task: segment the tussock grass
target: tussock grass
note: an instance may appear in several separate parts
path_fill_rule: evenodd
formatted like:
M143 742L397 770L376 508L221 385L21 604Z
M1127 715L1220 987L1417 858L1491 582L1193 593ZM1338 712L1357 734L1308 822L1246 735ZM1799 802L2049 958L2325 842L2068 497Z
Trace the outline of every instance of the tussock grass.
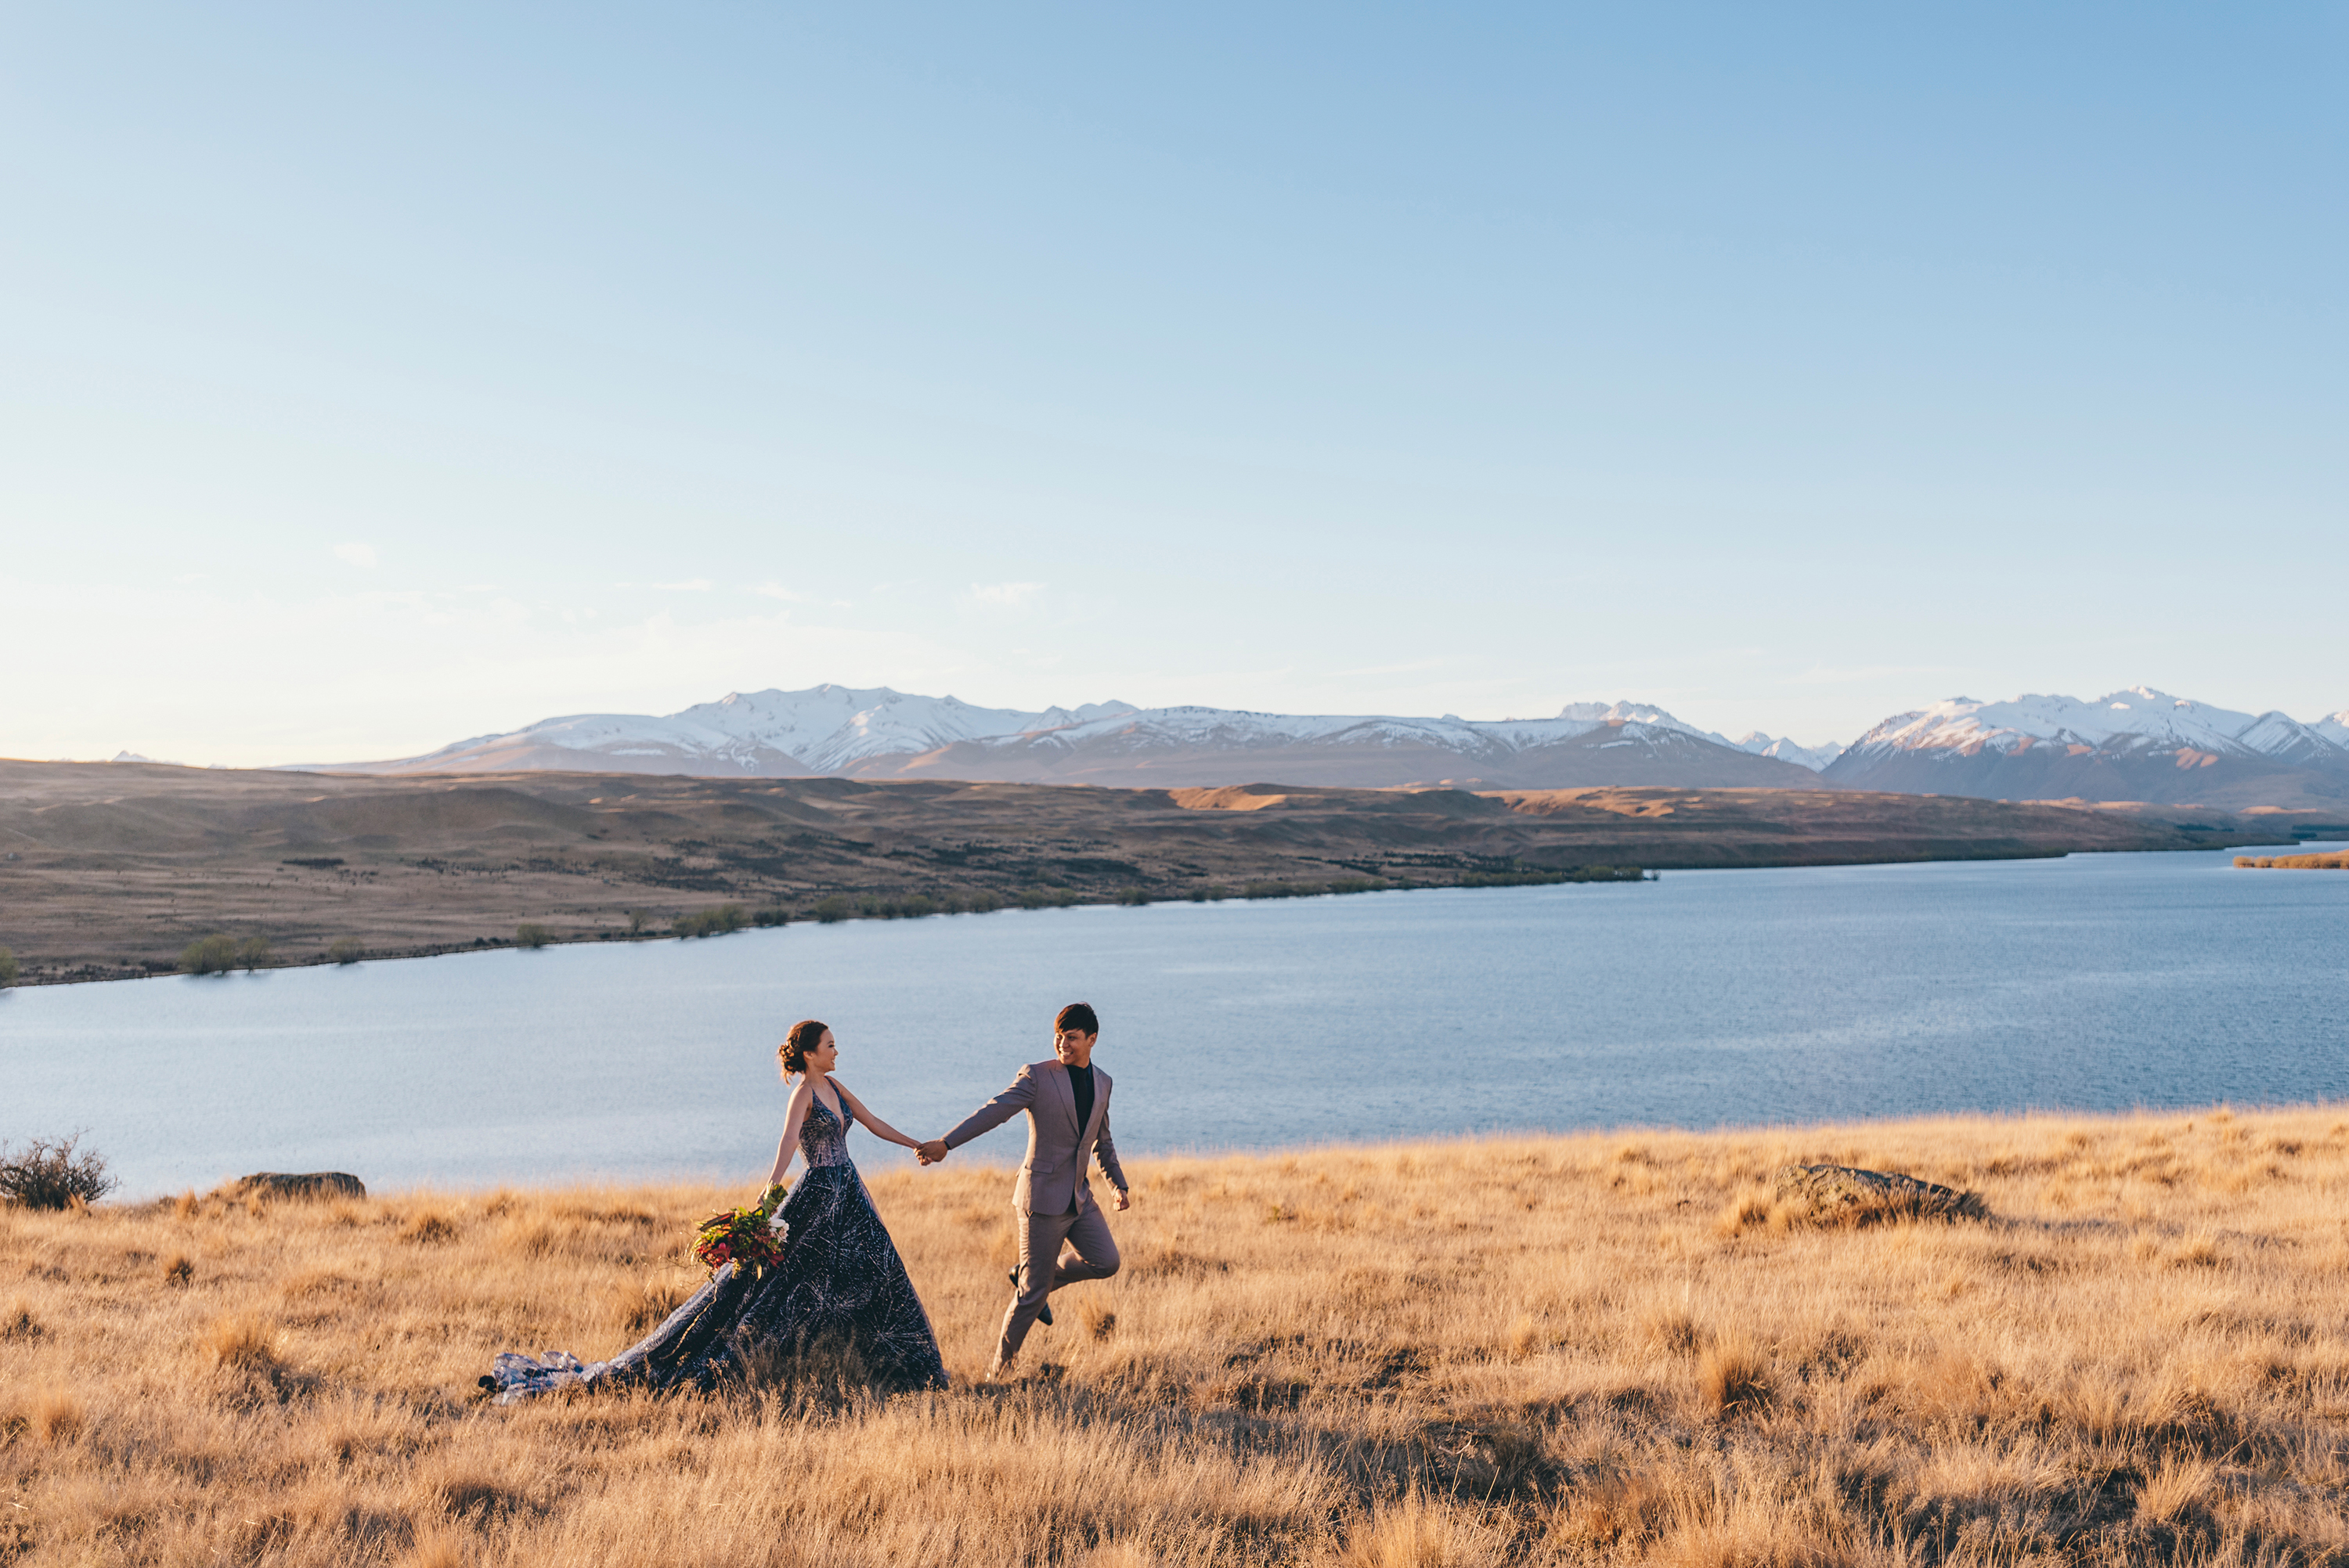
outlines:
M0 1217L0 1563L525 1565L1154 1563L1435 1564L2317 1563L2349 1558L2349 1126L2338 1109L2117 1118L1940 1120L1797 1130L1511 1140L1129 1162L1139 1201L1117 1221L1126 1269L1061 1295L1060 1326L1030 1338L1030 1380L1007 1390L968 1385L987 1361L1014 1250L1004 1172L962 1165L877 1173L871 1183L938 1326L953 1390L876 1399L840 1348L757 1360L712 1398L584 1397L501 1409L481 1404L472 1385L500 1348L609 1354L659 1320L698 1279L683 1250L695 1219L741 1193L686 1187L402 1194L299 1204L193 1197ZM1820 1225L1774 1221L1771 1175L1791 1162L1904 1171L1984 1196L1987 1219Z

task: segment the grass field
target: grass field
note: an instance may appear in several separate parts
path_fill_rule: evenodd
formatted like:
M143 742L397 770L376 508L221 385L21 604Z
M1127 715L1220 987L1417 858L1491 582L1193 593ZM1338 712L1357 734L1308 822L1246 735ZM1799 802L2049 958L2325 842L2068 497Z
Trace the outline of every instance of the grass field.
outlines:
M591 1397L501 1409L478 1403L471 1385L502 1347L608 1355L697 1281L680 1253L691 1221L734 1193L677 1188L407 1195L256 1210L209 1201L0 1217L0 1563L541 1564L1293 1563L1372 1565L1646 1562L1709 1564L2349 1562L2349 1127L2339 1108L1475 1141L1132 1162L1137 1206L1117 1217L1125 1272L1059 1296L1060 1325L1030 1338L1031 1381L1008 1390L968 1386L987 1360L1012 1246L1004 1171L960 1165L879 1175L872 1185L930 1307L957 1386L949 1393L875 1400L823 1367L780 1367L715 1398ZM1816 1229L1774 1207L1766 1179L1790 1160L1899 1169L1982 1193L1988 1222Z

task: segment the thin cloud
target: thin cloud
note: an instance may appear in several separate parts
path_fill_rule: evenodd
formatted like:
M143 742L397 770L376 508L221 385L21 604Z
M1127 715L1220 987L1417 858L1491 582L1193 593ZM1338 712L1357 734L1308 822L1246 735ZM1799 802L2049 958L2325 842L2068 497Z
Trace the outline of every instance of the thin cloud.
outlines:
M654 583L646 585L655 590L676 592L709 592L715 587L711 580L703 577L688 580L667 583Z
M365 542L351 542L337 545L332 552L336 558L347 563L367 570L377 569L378 565L378 553L373 546Z
M789 603L807 603L807 595L791 590L778 583L770 581L758 586L753 592L758 595Z
M1022 610L1029 608L1047 585L1037 582L1008 582L995 584L971 584L968 596L976 603L1001 609Z

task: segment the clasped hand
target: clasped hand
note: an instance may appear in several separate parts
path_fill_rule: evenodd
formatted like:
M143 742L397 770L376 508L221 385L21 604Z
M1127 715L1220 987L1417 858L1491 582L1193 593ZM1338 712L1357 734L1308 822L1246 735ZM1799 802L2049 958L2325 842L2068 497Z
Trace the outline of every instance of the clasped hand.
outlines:
M919 1163L926 1166L942 1161L949 1151L944 1139L934 1139L916 1146Z

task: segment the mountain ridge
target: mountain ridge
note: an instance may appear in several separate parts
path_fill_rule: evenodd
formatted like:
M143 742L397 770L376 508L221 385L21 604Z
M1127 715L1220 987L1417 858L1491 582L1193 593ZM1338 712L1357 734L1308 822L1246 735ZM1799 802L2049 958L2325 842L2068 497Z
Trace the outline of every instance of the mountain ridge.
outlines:
M378 774L566 771L775 778L966 779L978 781L1214 787L1266 781L1353 789L1443 785L1515 789L1644 785L1697 788L1845 788L2013 799L2099 799L2349 812L2349 707L2306 725L2282 713L2228 710L2140 685L2090 700L2037 693L1989 703L1962 696L1889 717L1847 747L1807 747L1756 729L1733 741L1651 704L1577 702L1548 717L1489 720L1383 715L1291 715L1187 705L1145 708L1117 700L1030 710L982 707L947 697L827 684L800 690L740 691L664 716L574 713L391 761L309 765L305 771Z
M2136 799L2166 804L2198 802L2225 809L2349 810L2349 709L2308 726L2273 709L2256 714L2221 708L2140 685L2089 700L2036 693L1992 703L1961 696L1888 717L1857 739L1824 769L1825 779L1849 788L2010 799Z
M963 778L995 781L1221 786L1274 779L1341 788L1474 783L1513 789L1634 784L1817 788L1816 770L1746 749L1648 704L1575 702L1549 718L1480 721L1382 715L1286 715L1191 706L1143 709L1117 701L1029 710L978 707L956 699L827 684L798 691L739 692L666 716L586 714L549 718L519 730L471 738L417 757L374 762L308 765L302 770L382 774L517 771L616 771L720 777Z

